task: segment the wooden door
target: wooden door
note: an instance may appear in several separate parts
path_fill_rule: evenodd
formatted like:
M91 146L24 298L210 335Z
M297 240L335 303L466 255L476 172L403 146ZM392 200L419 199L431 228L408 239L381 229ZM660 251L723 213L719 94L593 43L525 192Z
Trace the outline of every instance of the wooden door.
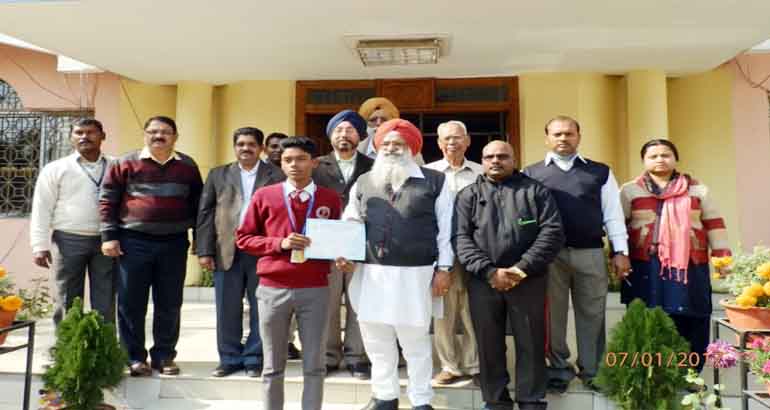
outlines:
M492 78L458 79L413 79L346 81L297 81L295 128L297 135L306 135L315 139L325 154L331 150L325 134L326 123L336 113L344 109L357 110L362 102L374 96L383 96L391 100L399 109L402 117L413 122L425 135L423 155L428 162L441 158L436 143L436 127L442 122L453 120L464 121L473 142L467 153L468 158L479 162L481 149L489 141L499 139L506 140L513 145L518 159L520 154L518 99L518 85L516 77L496 77Z

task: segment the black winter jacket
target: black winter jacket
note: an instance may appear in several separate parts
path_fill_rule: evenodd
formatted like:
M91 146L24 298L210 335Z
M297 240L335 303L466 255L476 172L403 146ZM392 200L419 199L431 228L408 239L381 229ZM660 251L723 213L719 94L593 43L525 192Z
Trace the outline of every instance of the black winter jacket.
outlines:
M494 182L483 175L479 176L476 181L459 192L456 199L453 219L452 244L455 254L465 269L479 279L488 281L497 268L508 268L515 265L529 276L545 275L547 268L564 245L565 237L557 205L549 190L537 181L515 170L509 178L499 183Z

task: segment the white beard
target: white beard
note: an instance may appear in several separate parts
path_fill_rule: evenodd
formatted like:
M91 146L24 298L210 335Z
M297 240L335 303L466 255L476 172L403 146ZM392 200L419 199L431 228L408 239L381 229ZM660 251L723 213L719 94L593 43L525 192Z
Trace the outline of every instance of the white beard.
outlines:
M399 189L410 176L409 168L414 163L414 159L407 151L400 154L385 154L381 151L377 156L371 170L374 184L378 189L385 189L387 185L390 185L394 191Z

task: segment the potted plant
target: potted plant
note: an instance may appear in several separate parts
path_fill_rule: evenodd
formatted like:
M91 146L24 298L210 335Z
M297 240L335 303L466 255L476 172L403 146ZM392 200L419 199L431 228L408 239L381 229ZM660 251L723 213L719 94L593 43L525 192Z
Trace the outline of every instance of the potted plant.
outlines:
M717 384L713 385L710 392L703 378L692 369L689 369L685 379L690 386L688 389L690 393L684 396L680 403L684 410L729 410L723 407L719 395L724 390L725 386L721 384ZM725 369L734 367L742 358L742 354L736 350L733 346L726 342L718 340L708 345L705 355L706 361L706 366L714 368Z
M647 308L643 301L636 299L629 306L621 321L612 329L605 359L597 374L596 383L602 392L623 410L654 409L662 410L676 408L679 391L688 385L685 379L686 370L678 366L666 366L667 357L677 357L678 352L689 352L689 343L679 335L671 318L660 308ZM663 361L659 367L656 359L659 354ZM645 358L652 359L645 362Z
M103 389L111 389L116 387L124 377L124 367L128 356L118 342L114 324L105 321L99 313L95 311L84 313L81 298L76 298L58 327L56 333L57 339L53 350L54 361L52 366L48 368L42 378L47 390L59 393L68 410L85 410L114 409L114 407L103 403Z
M758 246L750 253L739 252L734 258L712 258L712 264L717 268L731 265L731 274L725 278L725 283L735 299L724 299L719 302L725 309L727 316L732 324L742 329L770 329L770 248Z
M23 307L23 300L15 293L13 283L5 268L0 267L0 328L8 327L12 324L18 312ZM0 336L0 345L4 344L7 334L3 332Z
M759 380L763 382L769 394L770 392L770 337L755 335L743 355L743 360L745 360L752 374L754 374Z

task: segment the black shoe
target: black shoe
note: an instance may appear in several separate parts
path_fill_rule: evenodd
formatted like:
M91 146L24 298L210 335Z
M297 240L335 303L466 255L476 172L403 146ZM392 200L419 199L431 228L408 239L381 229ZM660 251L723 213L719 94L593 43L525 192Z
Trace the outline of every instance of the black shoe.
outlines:
M371 365L367 363L357 363L352 365L348 365L348 369L354 379L355 378L361 380L371 380Z
M129 372L131 377L147 377L152 376L152 370L145 361L137 361L129 364Z
M562 395L566 394L569 386L568 382L561 380L557 380L549 380L547 386L547 390L549 393L553 393Z
M288 346L288 360L297 360L301 358L301 352L293 343L289 343Z
M388 400L379 400L375 398L371 398L367 405L360 410L398 410L398 403L399 403L398 399Z
M260 377L263 369L263 367L258 365L248 365L245 367L246 371L245 372L247 377L255 378Z
M339 366L331 365L326 365L326 376L328 376L334 372L338 371L339 370Z
M221 364L215 368L211 373L211 377L226 377L241 370L245 367L241 364L231 365Z
M151 368L157 370L164 375L177 375L180 373L180 369L173 359L164 359L159 361L151 361Z
M413 410L434 410L432 406L429 404L424 405L416 406L412 407Z
M547 408L547 402L543 401L539 401L541 402L518 402L518 409L521 410L546 410Z

